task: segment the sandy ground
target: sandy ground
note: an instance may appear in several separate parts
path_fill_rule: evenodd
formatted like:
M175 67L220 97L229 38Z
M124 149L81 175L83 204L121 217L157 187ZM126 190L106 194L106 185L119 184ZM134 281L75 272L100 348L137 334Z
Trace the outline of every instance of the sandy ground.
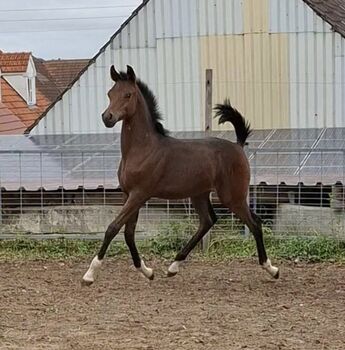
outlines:
M223 263L188 262L178 276L169 279L164 277L167 264L161 261L149 261L148 265L155 268L156 276L155 281L147 281L130 266L130 260L120 260L108 259L104 265L98 280L90 287L81 287L80 280L88 265L88 261L66 262L0 262L0 349L127 349L187 350L202 349L224 350L229 349L297 349L330 350L345 349L345 266L330 264L297 265L281 261L281 280L273 280L252 260Z

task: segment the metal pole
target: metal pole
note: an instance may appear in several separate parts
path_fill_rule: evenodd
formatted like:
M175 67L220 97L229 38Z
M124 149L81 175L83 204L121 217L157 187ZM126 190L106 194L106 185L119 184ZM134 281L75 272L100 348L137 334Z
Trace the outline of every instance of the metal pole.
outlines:
M206 69L206 73L205 94L205 131L207 136L210 131L212 131L212 93L213 77L213 73L212 69ZM209 247L210 239L210 232L208 232L203 238L201 242L202 251L207 251Z

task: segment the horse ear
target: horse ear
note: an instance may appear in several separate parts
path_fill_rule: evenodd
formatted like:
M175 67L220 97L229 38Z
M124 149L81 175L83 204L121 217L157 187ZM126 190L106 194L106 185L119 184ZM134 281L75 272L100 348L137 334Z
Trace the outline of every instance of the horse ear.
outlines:
M121 77L120 78L120 74L115 70L115 68L113 64L110 69L110 74L113 81L115 82L119 81Z
M136 76L134 71L132 67L128 65L127 66L127 76L130 81L135 82L136 80Z

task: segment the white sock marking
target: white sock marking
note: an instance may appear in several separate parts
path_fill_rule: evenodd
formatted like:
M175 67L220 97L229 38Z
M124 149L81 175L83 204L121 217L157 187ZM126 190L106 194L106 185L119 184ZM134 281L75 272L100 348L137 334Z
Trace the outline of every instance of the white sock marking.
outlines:
M267 259L266 263L263 264L263 268L272 276L275 277L278 271L278 268L272 265L270 259Z
M97 275L97 271L98 271L102 264L102 261L97 258L99 257L95 256L91 263L89 268L88 270L83 277L83 280L86 282L90 283L94 282L95 276Z
M141 267L137 269L143 273L143 275L149 279L153 276L153 269L147 267L144 262L145 261L141 260Z
M168 271L170 273L175 274L179 272L179 267L181 263L181 261L175 261L169 266Z

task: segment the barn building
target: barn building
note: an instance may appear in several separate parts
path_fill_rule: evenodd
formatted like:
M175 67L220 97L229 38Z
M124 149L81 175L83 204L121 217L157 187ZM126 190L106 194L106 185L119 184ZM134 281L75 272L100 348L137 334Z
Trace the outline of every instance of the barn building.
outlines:
M106 93L110 86L109 68L112 63L122 70L128 64L132 65L138 74L155 92L165 119L165 126L174 131L204 131L205 69L213 69L213 102L220 102L228 95L236 107L250 120L254 129L311 128L340 127L345 126L345 47L344 43L345 27L343 19L345 15L345 0L339 0L164 0L145 0L101 49L69 87L58 101L45 113L38 122L26 131L32 134L49 134L106 132L99 116L107 104ZM217 130L218 126L214 124L212 129Z

